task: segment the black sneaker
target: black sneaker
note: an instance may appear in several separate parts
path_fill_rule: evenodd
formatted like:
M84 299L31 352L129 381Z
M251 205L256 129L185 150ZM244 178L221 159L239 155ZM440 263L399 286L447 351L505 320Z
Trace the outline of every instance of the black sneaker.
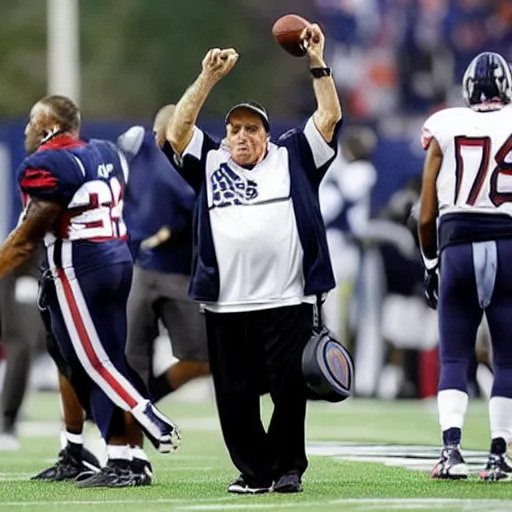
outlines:
M458 447L456 446L445 446L441 453L441 457L431 473L431 479L447 479L456 480L468 478L469 473L469 469L462 456Z
M83 447L78 451L74 449L68 444L65 448L60 451L57 463L36 475L31 478L33 480L43 480L56 481L75 480L80 474L93 474L99 472L101 469L99 461L90 451Z
M112 459L108 461L106 466L102 468L100 472L94 474L87 478L77 481L77 486L81 488L85 488L108 487L112 488L125 487L133 487L138 485L137 475L134 475L130 468L130 461L124 460Z
M512 480L512 466L505 454L490 454L484 470L479 475L481 480L492 482L502 482Z
M132 472L138 481L137 486L145 486L150 485L153 481L153 471L152 466L150 462L142 459L135 458L130 462L129 467Z
M298 493L303 491L301 480L298 474L294 473L290 473L284 475L279 478L272 488L274 492L283 493Z
M234 481L230 484L227 490L231 493L238 494L261 494L270 492L272 487L271 482L263 484L255 482L250 482L245 478L241 475Z

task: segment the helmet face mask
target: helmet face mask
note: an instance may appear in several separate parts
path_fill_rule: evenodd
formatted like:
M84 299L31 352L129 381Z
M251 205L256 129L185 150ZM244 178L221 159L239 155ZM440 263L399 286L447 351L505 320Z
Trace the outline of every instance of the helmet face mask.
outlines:
M475 57L466 70L462 81L463 97L468 107L481 111L494 110L498 109L512 101L512 73L509 65L505 59L499 54L491 52L484 52Z

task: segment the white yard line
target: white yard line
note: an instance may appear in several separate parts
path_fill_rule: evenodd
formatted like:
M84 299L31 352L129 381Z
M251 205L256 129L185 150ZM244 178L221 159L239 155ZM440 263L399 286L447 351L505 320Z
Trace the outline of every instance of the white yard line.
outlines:
M365 511L394 510L444 510L448 507L459 507L462 512L482 512L492 510L492 512L510 512L512 505L512 501L498 499L494 500L452 499L377 499L355 498L353 499L340 499L324 501L304 502L296 501L284 503L246 503L235 503L213 504L199 504L178 506L176 510L189 511L241 510L270 510L292 508L296 509L329 506L350 507L350 510L361 512Z
M178 499L100 500L96 501L86 500L64 501L44 501L0 502L0 508L9 507L35 507L50 506L54 507L85 506L125 505L178 504L177 510L188 511L241 510L269 510L293 508L309 508L322 506L351 506L351 510L368 511L382 510L382 506L387 510L444 510L449 507L453 508L458 507L464 512L482 512L490 510L494 512L507 512L511 510L512 500L490 499L443 499L439 498L425 499L369 499L365 498L341 499L322 501L296 501L264 503L248 503L252 497L240 497L239 501L231 496L199 500Z
M106 505L135 505L164 504L181 504L194 503L204 501L211 504L217 500L220 501L224 501L233 498L228 497L224 498L212 498L204 500L196 500L192 501L188 499L131 499L109 500L94 500L40 501L0 501L0 509L6 507L39 507L44 506L61 507L78 506L99 506L103 507Z
M28 438L54 437L58 438L62 428L62 423L57 421L46 421L24 420L19 423L20 438L30 437ZM183 418L178 422L181 429L189 431L205 431L207 432L220 430L218 418L212 416L200 418L188 417ZM95 436L98 431L94 426L87 425L87 432Z
M212 466L202 466L182 465L177 466L173 466L161 468L161 467L156 467L155 472L156 476L161 473L180 471L212 471L218 469Z
M155 473L155 479L157 482L161 474L177 472L189 471L196 471L200 472L205 471L211 471L215 469L214 467L210 466L178 466L174 467L158 468ZM0 482L13 482L24 481L28 482L36 473L36 472L32 473L0 473ZM0 506L2 506L1 501Z
M0 473L0 482L13 481L25 481L29 480L32 475L33 477L33 474L29 473Z

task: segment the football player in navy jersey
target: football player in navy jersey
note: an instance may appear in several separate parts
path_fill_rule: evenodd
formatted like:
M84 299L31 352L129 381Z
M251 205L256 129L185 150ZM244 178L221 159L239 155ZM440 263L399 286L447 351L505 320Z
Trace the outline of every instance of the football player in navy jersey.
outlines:
M132 277L132 257L125 241L126 231L122 216L122 196L128 177L128 167L123 156L111 142L97 140L86 143L79 140L80 112L70 99L60 96L47 96L33 106L25 132L25 146L29 155L20 166L18 178L25 208L21 222L0 248L0 277L23 263L36 248L39 241L44 238L54 288L47 298L53 332L65 358L77 373L82 373L82 382L88 393L92 415L107 444L108 465L101 471L78 484L82 486L120 486L133 485L132 473L129 469L130 449L125 443L125 411L132 413L154 446L164 453L171 451L179 445L180 435L176 426L156 409L145 396L145 388L126 362L124 353L126 340L126 305Z

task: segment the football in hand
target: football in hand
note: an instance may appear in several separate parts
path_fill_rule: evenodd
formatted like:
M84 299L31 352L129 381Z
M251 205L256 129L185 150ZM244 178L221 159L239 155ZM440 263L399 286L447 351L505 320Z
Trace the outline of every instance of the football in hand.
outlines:
M306 54L307 42L301 36L305 28L311 24L306 20L298 15L290 14L278 19L274 24L272 30L273 35L280 46L290 54L297 57L303 56Z

